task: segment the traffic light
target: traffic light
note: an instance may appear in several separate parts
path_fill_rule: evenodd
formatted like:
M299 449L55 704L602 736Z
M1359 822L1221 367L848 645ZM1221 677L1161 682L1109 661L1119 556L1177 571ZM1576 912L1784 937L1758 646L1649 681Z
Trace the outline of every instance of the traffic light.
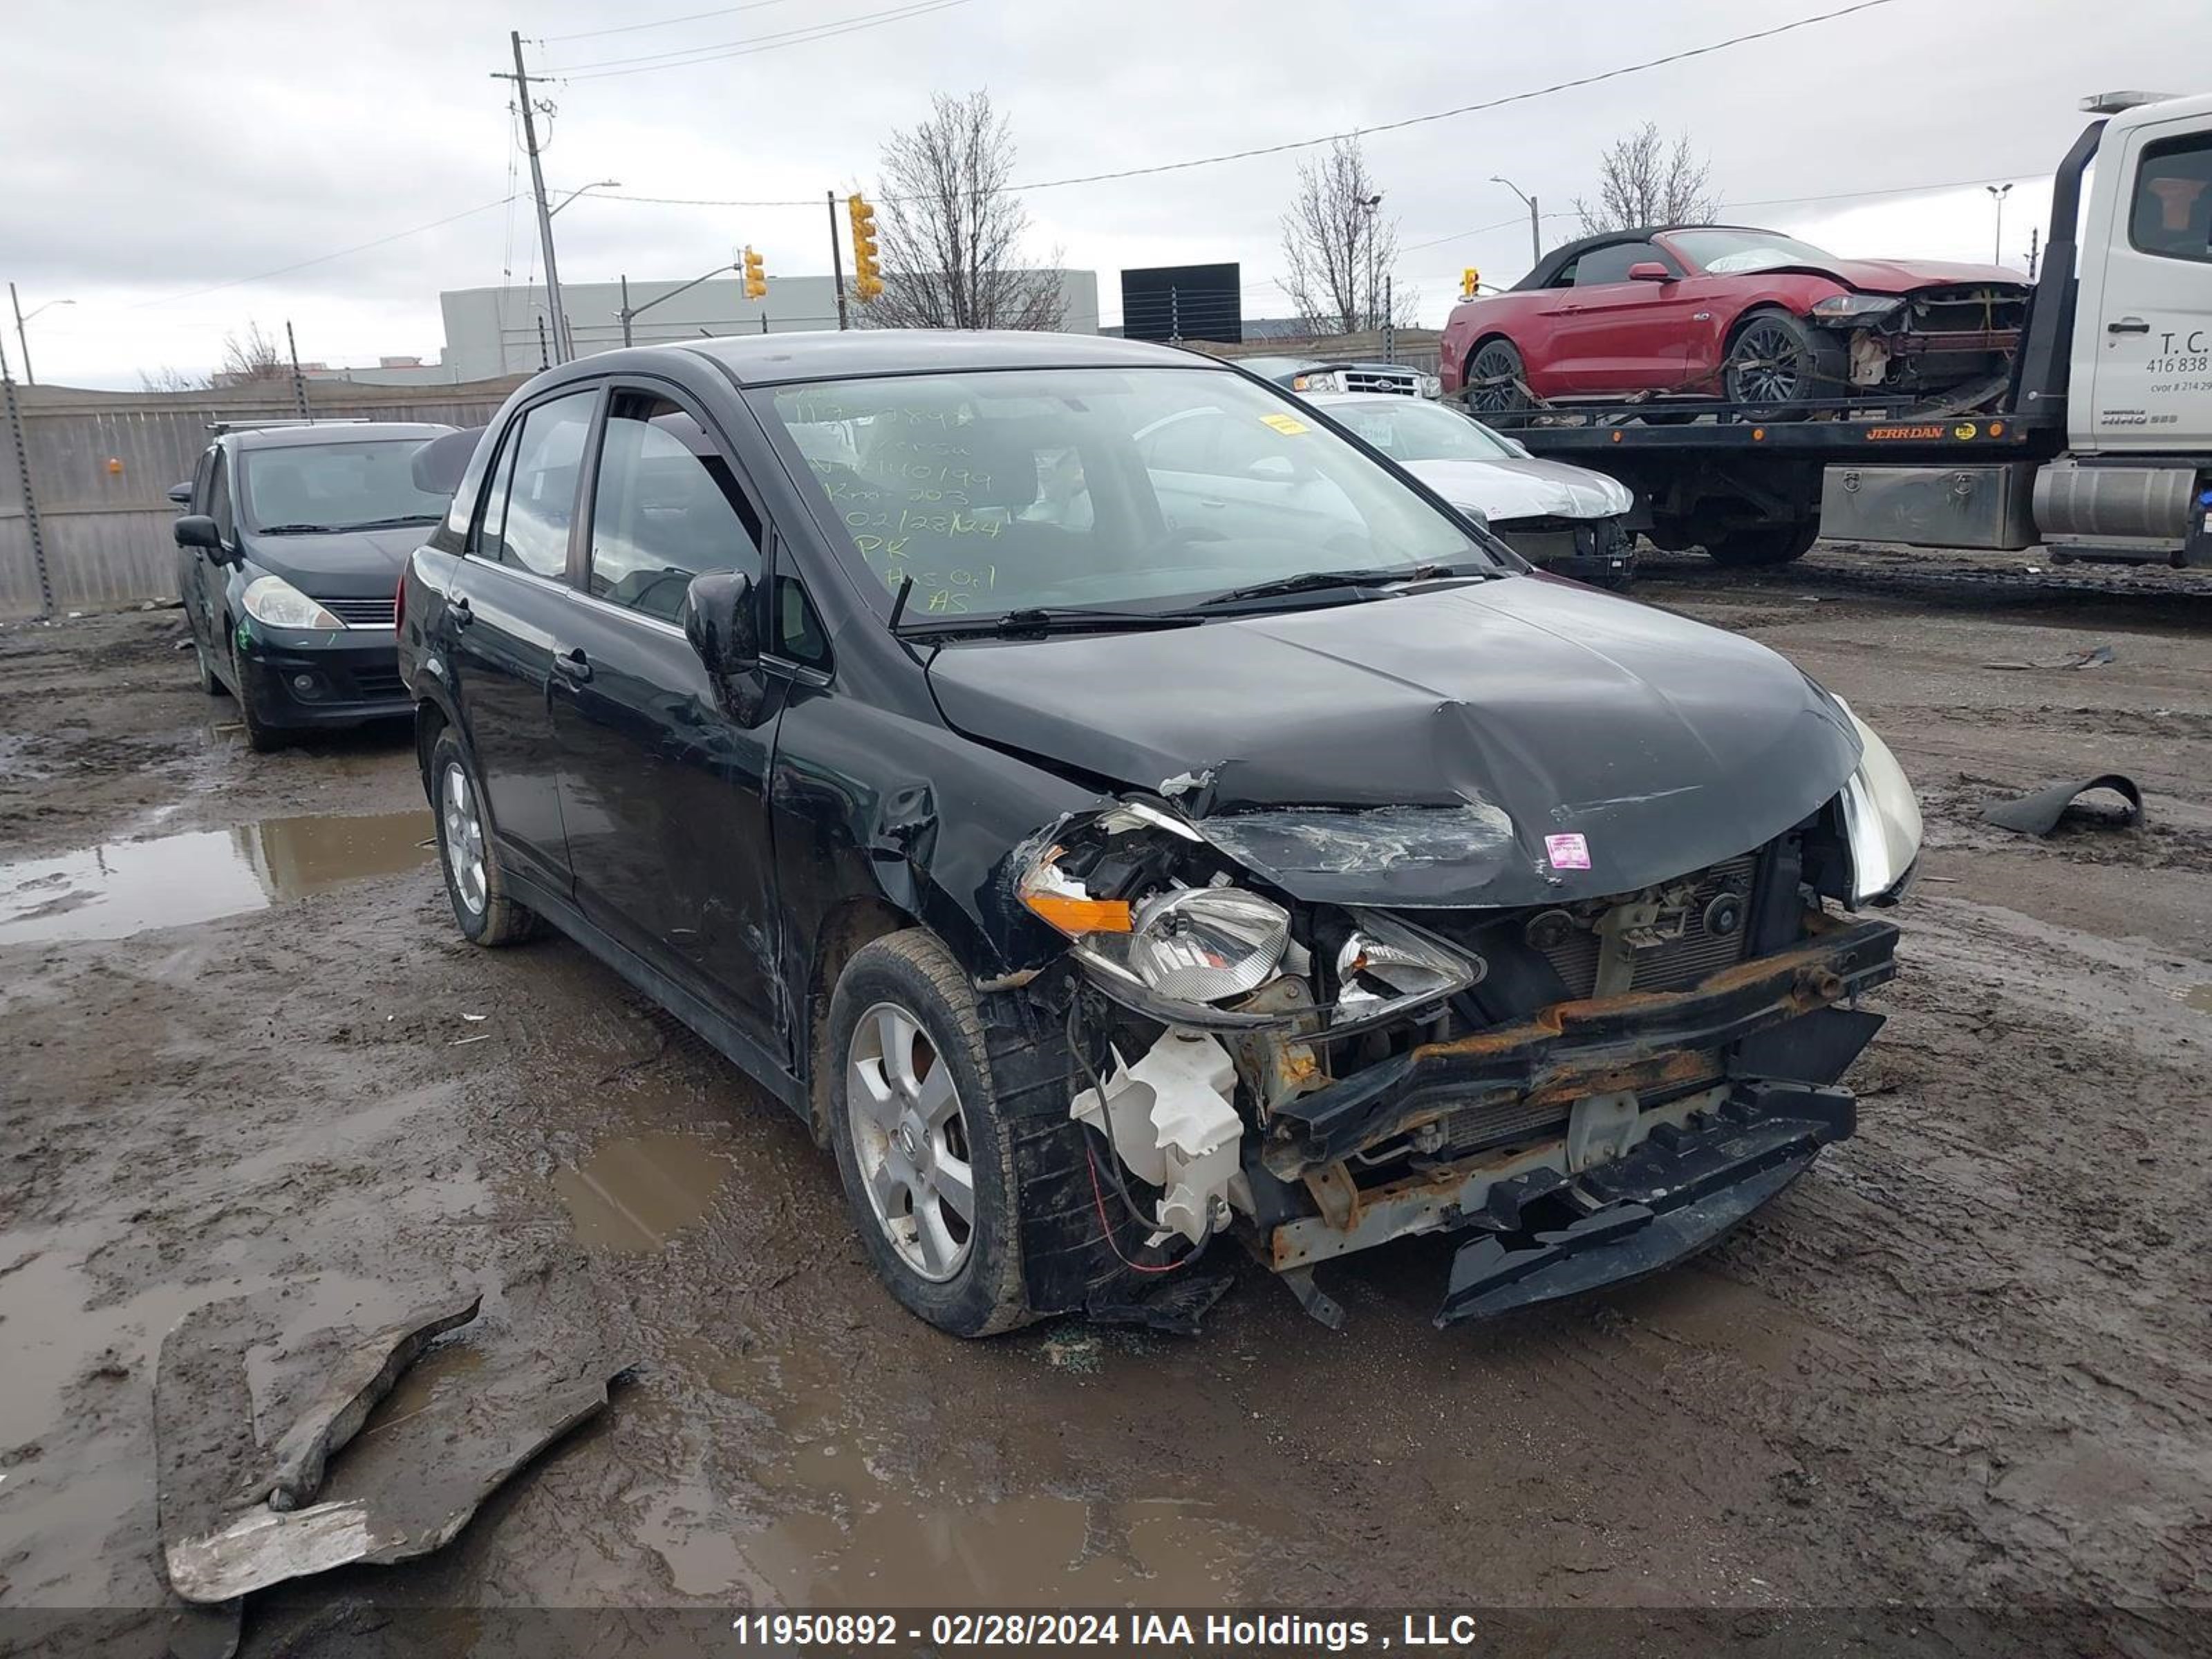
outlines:
M862 302L872 301L884 293L875 231L875 209L856 192L848 197L848 207L851 228L854 264L854 292Z
M1479 268L1469 267L1463 269L1461 292L1462 300L1471 300L1476 296L1479 285Z
M747 298L757 300L764 297L768 291L763 258L750 246L746 246L743 254L744 292Z

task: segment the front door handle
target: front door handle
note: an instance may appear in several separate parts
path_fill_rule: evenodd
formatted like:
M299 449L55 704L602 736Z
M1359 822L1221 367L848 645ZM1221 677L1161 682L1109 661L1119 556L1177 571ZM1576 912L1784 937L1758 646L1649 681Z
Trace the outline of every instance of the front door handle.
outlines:
M588 681L592 672L585 653L580 647L564 653L556 653L553 659L554 668L565 678L576 682Z
M447 613L453 625L458 628L465 627L473 621L473 613L470 602L465 595L457 594L451 597L447 605Z
M2125 317L2107 324L2107 332L2112 334L2147 334L2148 331L2148 325L2144 319L2135 317Z

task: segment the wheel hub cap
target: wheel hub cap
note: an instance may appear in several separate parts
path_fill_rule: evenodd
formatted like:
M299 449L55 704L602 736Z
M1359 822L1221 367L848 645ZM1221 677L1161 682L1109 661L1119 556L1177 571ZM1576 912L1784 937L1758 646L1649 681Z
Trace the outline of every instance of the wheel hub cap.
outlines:
M907 1266L925 1279L941 1282L958 1273L972 1249L975 1203L967 1127L957 1084L917 1015L896 1003L883 1002L864 1012L851 1042L846 1081L846 1115L856 1163L878 1224Z
M442 776L441 819L447 864L455 893L470 915L481 915L486 896L485 851L483 833L474 793L465 773L458 763L448 763Z

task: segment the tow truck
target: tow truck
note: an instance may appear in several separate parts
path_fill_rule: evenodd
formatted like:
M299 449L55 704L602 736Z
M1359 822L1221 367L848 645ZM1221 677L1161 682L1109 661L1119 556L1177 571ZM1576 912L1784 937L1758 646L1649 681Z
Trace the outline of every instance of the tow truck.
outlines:
M2045 545L2053 561L2212 567L2212 95L2116 92L2082 100L2081 108L2094 116L2054 176L2048 250L2008 372L1992 380L1920 402L1855 396L1810 406L1799 419L1764 419L1744 407L1719 404L1685 422L1674 404L1662 424L1646 404L1582 402L1484 415L1536 453L1614 476L1638 495L1632 526L1667 551L1698 547L1724 566L1778 565L1799 557L1821 536L1864 542L1998 550Z

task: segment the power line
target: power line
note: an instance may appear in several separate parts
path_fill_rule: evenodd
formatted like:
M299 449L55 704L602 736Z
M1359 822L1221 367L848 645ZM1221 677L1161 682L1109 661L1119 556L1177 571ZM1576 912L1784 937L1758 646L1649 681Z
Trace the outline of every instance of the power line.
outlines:
M544 71L547 76L568 80L586 81L667 70L781 49L872 28L969 3L971 0L923 0L923 3L911 3L841 20L677 52L555 67Z
M1778 35L1895 3L1892 0L1857 0L1857 3L1647 60L1486 100L1386 123L1370 124L1338 132L1179 161L1010 185L1009 190L1038 190L1159 173L1306 149L1346 138L1396 131L1536 99L1560 91L1579 88Z
M535 43L540 45L657 28L719 16L751 11L778 4L787 3L787 0L750 0L750 3L730 6L672 17L593 30L538 37Z
M122 308L132 310L175 303L204 295L267 280L413 236L507 204L514 197L507 195L428 222L279 268L213 284L161 298L136 302Z

